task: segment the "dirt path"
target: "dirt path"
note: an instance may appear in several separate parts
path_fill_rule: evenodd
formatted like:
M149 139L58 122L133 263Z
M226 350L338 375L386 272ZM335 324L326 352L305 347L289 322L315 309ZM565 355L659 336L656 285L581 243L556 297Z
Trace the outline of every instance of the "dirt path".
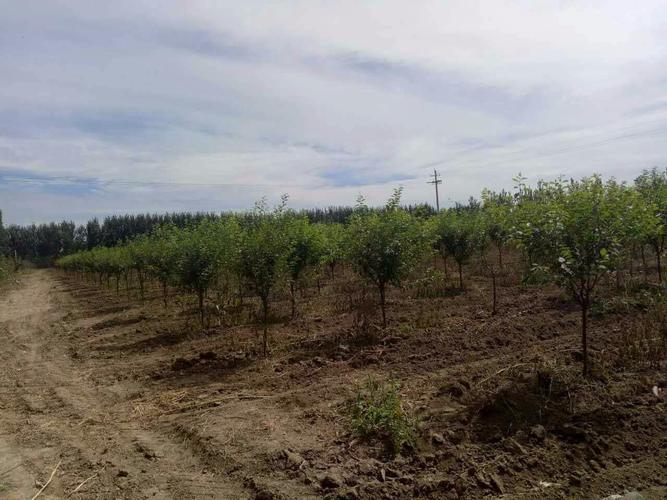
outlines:
M108 387L97 387L87 373L76 365L67 352L67 343L61 341L73 325L71 320L76 304L68 295L60 293L50 271L36 271L23 275L21 284L0 296L0 334L2 338L0 384L2 395L0 399L0 497L12 499L30 499L48 479L57 463L61 464L41 498L65 498L84 481L91 477L72 498L244 498L243 489L206 469L179 441L155 430L146 430L134 422L125 405L118 404L119 396Z

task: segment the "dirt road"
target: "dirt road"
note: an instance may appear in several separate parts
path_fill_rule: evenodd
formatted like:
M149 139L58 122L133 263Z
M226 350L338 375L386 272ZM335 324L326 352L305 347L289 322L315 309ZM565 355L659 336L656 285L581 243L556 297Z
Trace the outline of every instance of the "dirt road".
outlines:
M50 483L40 498L65 498L83 483L72 498L244 498L243 490L218 475L211 474L180 442L155 429L147 430L133 421L125 405L119 405L119 396L113 385L105 388L95 384L88 373L76 366L67 351L67 343L62 341L70 330L77 328L86 318L75 319L76 302L62 292L49 271L36 271L22 275L22 284L4 292L0 298L0 335L2 339L0 382L2 393L0 404L0 497L12 499L30 499L49 478L56 465L60 464Z

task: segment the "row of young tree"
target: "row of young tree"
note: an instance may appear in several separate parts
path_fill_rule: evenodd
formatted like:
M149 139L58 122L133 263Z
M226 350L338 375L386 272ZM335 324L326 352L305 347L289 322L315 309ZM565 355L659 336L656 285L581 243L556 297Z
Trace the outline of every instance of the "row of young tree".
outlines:
M176 212L161 214L138 214L110 215L100 220L96 218L89 220L86 224L78 225L71 221L63 221L58 223L32 224L23 226L14 224L4 229L4 243L0 240L0 255L10 254L16 258L28 260L39 265L51 265L56 258L83 250L90 250L99 246L112 247L125 243L141 235L148 235L160 226L171 225L181 229L191 227L205 220L214 220L234 217L242 223L247 219L251 219L254 215L244 212L233 213L195 212ZM346 223L354 211L354 207L338 206L300 210L295 213L313 223ZM434 214L434 209L427 204L405 206L404 209L421 217Z
M600 281L609 274L634 273L636 261L650 248L656 260L658 280L662 281L662 262L667 236L667 172L655 169L643 173L632 186L595 176L578 180L542 182L532 189L518 178L515 193L483 192L482 203L456 207L428 217L415 216L399 206L401 191L397 190L382 210L372 210L360 201L345 224L313 224L303 215L287 209L284 202L271 212L261 203L253 213L242 219L231 216L220 219L206 219L188 228L163 225L123 246L85 251L60 259L58 263L65 270L97 277L101 281L115 279L116 286L132 272L137 277L142 295L146 278L159 282L165 292L170 285L196 295L203 323L206 295L213 289L219 294L254 293L259 299L264 327L264 352L267 348L267 319L272 292L278 287L288 285L294 315L298 289L307 275L326 271L333 274L338 263L346 262L377 289L383 325L387 324L386 297L389 286L400 286L433 258L433 251L456 266L460 288L465 286L464 269L474 257L492 280L494 314L496 310L496 274L504 268L503 257L509 247L518 249L523 257L523 271L526 278L534 275L547 276L564 288L581 307L583 365L584 373L588 373L587 323L589 310Z
M8 252L8 245L7 234L3 224L3 217L1 209L0 212L0 281L4 280L13 270L13 265L7 257L6 255Z

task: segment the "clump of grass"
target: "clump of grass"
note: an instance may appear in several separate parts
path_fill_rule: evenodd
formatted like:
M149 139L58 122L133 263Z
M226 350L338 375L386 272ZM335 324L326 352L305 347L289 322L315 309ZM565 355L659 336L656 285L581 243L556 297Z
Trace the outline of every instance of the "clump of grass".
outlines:
M399 384L395 380L384 383L374 379L369 379L358 393L352 406L352 424L355 434L365 439L377 439L384 443L387 452L393 455L397 454L406 445L414 445L415 439L415 422L405 409L399 393Z
M545 285L551 283L553 280L551 275L546 267L541 265L533 264L530 268L526 270L522 278L522 285Z
M413 298L418 299L424 299L455 296L462 293L460 288L447 286L444 273L438 270L429 270L426 275L413 281L410 287Z
M600 299L592 304L591 309L591 314L598 316L602 316L606 314L627 314L633 311L650 311L651 309L667 302L667 288L663 285L651 285L639 283L630 285L625 294Z
M634 368L645 366L652 368L660 368L667 357L667 304L659 304L653 308L644 316L635 321L633 325L623 333L617 364L627 368Z

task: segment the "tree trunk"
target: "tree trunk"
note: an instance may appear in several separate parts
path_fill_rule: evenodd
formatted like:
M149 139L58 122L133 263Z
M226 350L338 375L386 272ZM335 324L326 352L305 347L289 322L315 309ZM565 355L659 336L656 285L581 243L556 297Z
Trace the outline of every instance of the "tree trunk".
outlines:
M328 265L330 266L331 276L332 280L336 279L335 278L335 262L332 262Z
M167 280L163 281L162 282L163 301L165 309L168 307L167 302Z
M291 279L290 284L291 308L291 319L295 319L296 307L295 286L295 282Z
M268 353L268 297L261 297L262 302L263 316L263 356L266 357Z
M497 293L496 278L496 274L492 267L491 268L492 285L493 289L493 298L492 315L496 315L497 313Z
M588 300L586 299L581 301L582 325L581 323L582 340L582 348L583 370L583 375L587 377L589 372L588 363L587 335L587 325L588 319L587 315L588 307Z
M502 246L500 245L497 246L498 252L498 260L499 268L502 272L503 266L503 261Z
M642 245L640 249L641 251L641 257L643 269L644 277L644 282L647 282L648 278L648 268L646 260L644 245Z
M204 291L202 290L198 290L198 300L200 316L200 320L202 328L204 327Z
M449 279L448 272L447 260L447 256L445 252L441 253L441 254L443 261L444 278L446 283Z
M657 265L658 279L658 283L662 285L662 278L661 257L661 250L657 244L655 248Z
M144 290L144 278L143 274L140 269L136 272L138 273L138 278L140 289L140 296L142 301L144 301L145 297Z
M462 264L461 262L457 262L458 266L459 281L460 289L463 290L464 288L464 286L462 274Z
M382 316L383 328L386 328L387 324L386 319L386 302L385 298L386 286L385 284L381 284L379 287L380 299L381 310Z

